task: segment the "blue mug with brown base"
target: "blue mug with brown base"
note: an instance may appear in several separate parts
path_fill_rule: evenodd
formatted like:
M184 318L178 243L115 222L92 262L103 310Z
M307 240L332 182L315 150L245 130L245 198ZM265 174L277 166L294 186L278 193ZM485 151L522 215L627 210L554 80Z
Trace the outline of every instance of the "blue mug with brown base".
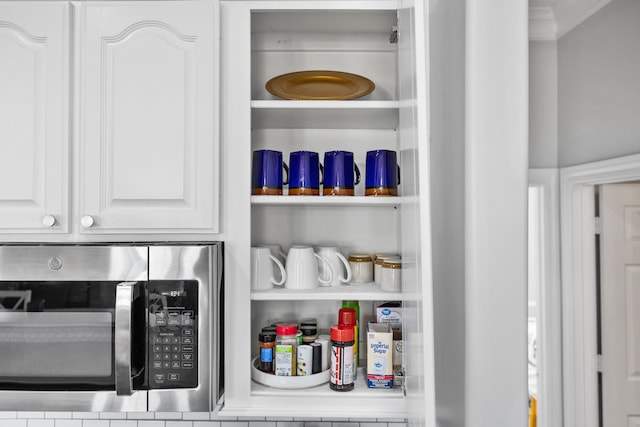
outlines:
M367 151L366 160L365 196L397 196L397 188L400 183L400 168L397 163L397 156L395 151L382 149Z
M336 150L325 152L324 157L323 190L323 195L352 196L355 194L354 186L360 182L360 171L354 161L354 157L353 152Z
M290 153L289 162L290 166L289 195L320 195L320 172L322 168L319 161L319 156L317 152L307 151L296 151Z
M283 184L287 184L289 171L288 166L283 161L282 156L282 152L274 150L257 150L253 152L252 177L252 195L283 195ZM283 168L287 174L283 181Z

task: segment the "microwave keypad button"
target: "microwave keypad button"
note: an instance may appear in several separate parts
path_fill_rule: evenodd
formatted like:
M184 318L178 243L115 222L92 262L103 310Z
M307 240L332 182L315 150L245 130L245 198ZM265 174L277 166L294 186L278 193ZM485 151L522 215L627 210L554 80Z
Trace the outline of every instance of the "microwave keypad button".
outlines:
M154 353L153 356L154 360L162 360L162 353Z
M171 354L169 353L163 353L163 359L166 360L170 360L171 358Z
M193 336L194 334L194 330L189 328L186 328L182 329L182 335L187 336Z
M180 346L178 345L172 345L172 351L175 352L179 352L180 350Z
M171 366L171 362L165 362L167 361L163 362L162 363L162 367L165 369L169 369Z
M182 368L185 369L192 369L193 367L193 362L182 362Z
M156 369L162 369L162 362L160 361L153 361L153 368Z
M188 310L182 312L182 325L188 326L192 326L194 323L194 315L193 311Z
M183 345L182 347L182 351L185 352L192 352L194 351L194 347L191 345Z
M154 335L152 340L153 344L161 344L162 342L162 338L160 336Z
M192 337L183 337L182 340L182 344L187 344L189 345L194 344L194 341Z
M181 323L181 319L180 312L178 311L170 311L169 314L168 321L168 325L171 326L179 326Z
M158 383L164 383L166 380L166 375L162 373L158 373L154 375L155 382Z
M180 379L180 374L178 373L169 373L168 376L167 375L169 381L179 381Z
M162 350L162 346L157 344L153 346L153 352L156 353L161 352Z
M182 359L185 360L193 360L193 354L191 353L183 353L182 355Z
M172 358L175 360L179 360L180 358L180 353L172 353Z
M181 366L180 362L176 361L172 361L171 364L171 369L180 369L181 367Z
M163 351L165 352L169 352L171 347L168 345L164 345L163 347Z

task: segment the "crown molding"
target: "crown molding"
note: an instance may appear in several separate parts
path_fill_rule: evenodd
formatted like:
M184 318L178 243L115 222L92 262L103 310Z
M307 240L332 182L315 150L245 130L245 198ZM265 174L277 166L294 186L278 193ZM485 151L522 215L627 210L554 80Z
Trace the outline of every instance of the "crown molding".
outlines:
M535 41L550 41L557 40L583 22L602 8L611 2L611 0L558 0L548 5L532 0L533 6L529 6L529 39Z

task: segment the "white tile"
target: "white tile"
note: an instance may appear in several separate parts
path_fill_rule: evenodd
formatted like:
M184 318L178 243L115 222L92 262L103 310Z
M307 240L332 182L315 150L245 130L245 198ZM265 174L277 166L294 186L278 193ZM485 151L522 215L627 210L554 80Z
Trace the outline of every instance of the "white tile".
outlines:
M146 419L150 420L155 419L155 414L152 412L128 412L127 415L127 419L135 419L139 420Z
M110 422L110 427L138 427L138 421L132 420L114 420Z
M220 422L216 421L196 421L193 423L194 427L221 427L220 424Z
M360 427L388 427L386 422L361 422L360 425Z
M13 419L17 418L17 412L13 411L0 411L0 419Z
M71 412L57 411L48 411L46 412L45 413L45 418L54 419L65 418L63 419L72 418L73 413Z
M359 423L355 422L332 422L332 427L359 427Z
M248 422L234 421L236 422L230 421L222 421L221 423L221 427L249 427L249 423Z
M304 427L306 423L299 421L278 421L277 423L276 421L277 427Z
M110 427L110 421L106 420L83 420L83 422L82 427Z
M407 427L407 423L405 422L389 422L388 425L388 427Z
M332 423L331 422L311 421L307 421L309 422L305 422L304 425L306 427L332 427Z
M100 412L99 414L99 418L102 419L126 419L126 413L122 412Z
M40 418L45 418L45 412L43 411L38 411L20 412L21 411L17 412L16 417L20 419L25 418L23 419Z
M86 419L98 419L99 417L99 413L97 412L73 412L72 414L72 418L85 420Z
M27 421L27 427L55 427L55 422L54 420L46 419L30 419L28 420Z
M182 412L155 412L155 419L162 420L178 420L182 419Z
M191 421L166 421L165 426L168 427L193 427L193 422Z
M233 416L228 416L222 415L218 412L215 412L210 415L211 420L224 421L237 421L239 417Z
M165 427L165 422L156 420L154 421L149 421L146 420L142 421L138 421L138 427Z
M55 427L82 427L83 420L82 422L82 420L74 419L75 420L67 419L56 419L55 422Z
M249 423L249 427L276 427L278 423L273 421L253 421Z
M3 419L3 420L0 424L3 427L27 427L27 420L23 419L18 420L16 419Z
M208 412L183 412L183 420L210 420L210 413Z

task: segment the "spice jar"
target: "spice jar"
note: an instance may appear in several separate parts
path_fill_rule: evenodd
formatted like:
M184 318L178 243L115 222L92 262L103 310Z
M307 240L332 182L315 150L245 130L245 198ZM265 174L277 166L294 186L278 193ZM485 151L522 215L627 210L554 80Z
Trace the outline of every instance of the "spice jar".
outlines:
M331 327L331 352L330 375L330 389L338 391L349 391L354 389L354 375L353 348L354 340L353 327L345 325L335 325Z
M258 368L261 371L268 373L274 373L274 356L275 350L276 332L265 331L259 333L260 362Z
M353 329L354 341L353 348L354 370L354 379L358 378L357 377L357 368L359 356L358 355L358 337L359 335L358 330L357 313L355 309L350 307L344 307L339 310L338 319L338 324L341 325L351 326Z
M382 273L382 265L386 259L400 259L400 256L396 254L377 254L374 258L374 282L379 285L381 285Z
M382 265L382 272L381 289L385 291L399 292L401 289L401 277L402 261L398 259L386 259Z
M298 345L297 334L297 327L295 324L284 323L276 325L276 332L277 332L275 348L275 374L281 376L296 376L297 360L297 349Z
M357 254L350 254L348 261L352 270L352 282L357 283L364 283L373 281L373 262L371 256L367 254L355 253Z
M304 344L308 344L312 343L316 340L318 336L317 331L317 327L312 325L305 325L300 327L300 331L302 332L302 340Z

